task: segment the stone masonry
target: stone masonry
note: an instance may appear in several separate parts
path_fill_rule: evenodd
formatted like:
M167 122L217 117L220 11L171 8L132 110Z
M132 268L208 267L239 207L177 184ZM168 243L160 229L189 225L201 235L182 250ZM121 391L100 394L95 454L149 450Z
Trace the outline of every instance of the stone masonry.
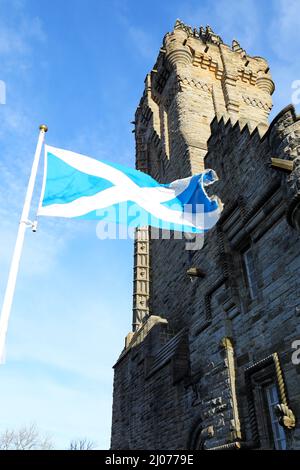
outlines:
M136 167L164 183L195 174L206 168L214 168L220 180L211 187L225 206L216 226L206 234L203 249L187 250L187 239L177 239L176 234L170 239L154 239L147 227L137 229L135 246L133 312L133 329L126 337L125 346L115 366L111 448L116 449L194 449L287 448L300 449L300 429L296 418L300 416L300 366L292 362L293 342L300 339L300 240L299 236L300 218L300 122L292 106L285 108L269 125L268 118L272 105L274 86L266 60L260 57L250 57L235 39L230 48L210 27L193 29L177 21L173 31L165 36L156 64L145 80L145 90L135 115ZM187 272L192 269L196 274L191 282Z

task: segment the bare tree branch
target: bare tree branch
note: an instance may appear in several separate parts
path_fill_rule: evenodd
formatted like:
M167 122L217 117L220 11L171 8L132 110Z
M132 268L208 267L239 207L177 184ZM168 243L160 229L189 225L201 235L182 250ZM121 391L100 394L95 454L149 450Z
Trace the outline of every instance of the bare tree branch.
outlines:
M42 436L34 423L29 426L25 426L17 430L5 430L0 436L0 450L49 450L53 448L53 444L49 436Z
M79 439L73 440L70 442L70 445L69 450L91 450L95 448L95 442L91 441L86 438L81 438L83 439Z

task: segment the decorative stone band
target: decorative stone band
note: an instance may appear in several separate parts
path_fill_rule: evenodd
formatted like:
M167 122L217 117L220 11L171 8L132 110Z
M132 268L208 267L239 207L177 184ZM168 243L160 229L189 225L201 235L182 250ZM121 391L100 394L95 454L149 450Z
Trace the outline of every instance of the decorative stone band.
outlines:
M252 449L255 447L255 443L251 441L236 441L231 443L204 449L207 450L213 451L226 450L244 450L242 449L248 450Z
M207 450L213 451L216 450L238 450L242 448L242 442L237 441L235 442L234 442L218 446L210 448L205 449Z
M262 109L263 109L269 112L272 108L272 104L270 103L265 103L260 100L256 98L254 98L244 95L242 95L243 101L248 105Z
M185 77L179 77L178 75L177 79L179 84L179 86L183 87L188 86L195 87L198 89L208 93L212 93L212 85L208 83L202 81L189 78Z
M213 60L213 58L209 55L203 52L201 53L197 51L194 52L193 61L193 66L202 68L203 69L207 69L215 73L215 77L220 80L223 76L224 75L224 71L223 67L217 60Z
M238 71L238 75L241 80L246 83L253 85L257 84L257 74L251 71L249 71L246 69L241 69L239 70Z
M199 80L194 79L184 76L178 74L174 74L166 83L166 89L164 90L164 94L163 101L166 109L168 109L174 98L178 92L181 92L188 88L195 88L204 92L205 93L212 94L213 90L212 84ZM158 98L161 99L161 97Z

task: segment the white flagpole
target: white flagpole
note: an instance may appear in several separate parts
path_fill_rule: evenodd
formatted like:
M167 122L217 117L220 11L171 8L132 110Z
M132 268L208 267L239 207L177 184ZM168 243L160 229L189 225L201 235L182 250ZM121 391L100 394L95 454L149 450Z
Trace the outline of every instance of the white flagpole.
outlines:
M38 167L41 152L45 134L48 129L46 125L41 125L36 149L33 162L25 199L24 205L21 217L16 241L7 283L0 319L0 363L5 363L5 342L11 308L13 300L16 282L22 251L25 233L27 227L33 224L28 220L29 216L31 203Z

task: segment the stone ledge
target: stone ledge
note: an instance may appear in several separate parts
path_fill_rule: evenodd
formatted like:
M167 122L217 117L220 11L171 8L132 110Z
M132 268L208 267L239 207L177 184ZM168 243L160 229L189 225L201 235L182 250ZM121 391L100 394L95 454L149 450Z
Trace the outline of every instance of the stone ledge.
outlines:
M160 317L161 316L150 315L147 319L137 331L133 333L133 332L128 333L125 339L125 347L116 363L113 367L116 367L119 363L127 354L132 348L139 345L146 337L154 326L158 324L168 324L167 320Z

